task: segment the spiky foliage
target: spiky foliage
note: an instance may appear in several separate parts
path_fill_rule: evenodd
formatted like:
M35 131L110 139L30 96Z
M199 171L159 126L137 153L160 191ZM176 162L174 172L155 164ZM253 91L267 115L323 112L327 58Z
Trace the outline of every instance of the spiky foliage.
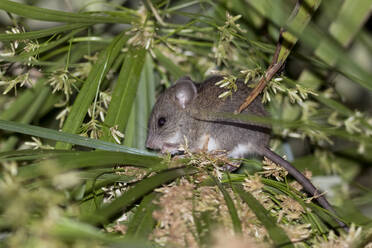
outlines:
M0 164L0 245L11 247L225 247L369 247L371 238L371 220L361 213L361 208L371 203L371 189L355 184L359 171L367 171L370 162L372 119L366 110L371 102L354 101L348 93L360 91L369 96L372 88L370 72L363 67L371 60L358 54L371 54L371 34L363 27L372 5L371 0L316 0L294 1L288 0L174 1L128 1L127 5L105 1L78 6L73 5L84 1L65 1L70 11L53 10L2 0L0 6L7 22L0 22L0 88L3 93L0 97ZM190 154L185 146L185 155L180 158L162 157L144 150L147 122L156 94L180 77L188 74L198 82L214 72L225 76L218 85L226 90L219 97L223 100L236 92L236 78L259 81L267 74L275 54L280 62L290 58L283 71L271 76L262 92L265 105L271 113L270 119L235 114L229 117L272 124L273 130L272 147L286 156L311 179L317 182L323 178L334 187L327 187L328 198L339 207L339 217L351 224L349 234L339 230L332 216L313 202L311 197L302 192L299 184L288 177L285 171L270 161L245 160L239 173L227 174L222 169L228 164L237 166L223 152ZM48 28L30 29L30 20L61 22ZM284 27L280 50L275 53L280 27ZM303 151L296 150L296 143L305 144Z

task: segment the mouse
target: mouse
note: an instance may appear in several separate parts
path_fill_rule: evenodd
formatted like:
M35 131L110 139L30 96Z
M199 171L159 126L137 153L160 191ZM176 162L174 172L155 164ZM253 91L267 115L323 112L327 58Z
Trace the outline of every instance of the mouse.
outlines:
M298 170L287 161L269 148L271 129L270 125L232 119L212 119L205 115L209 112L233 113L240 105L253 89L247 85L254 82L245 82L241 79L236 80L237 90L229 97L222 99L218 97L226 90L215 84L223 79L223 76L216 75L208 78L203 83L197 83L187 76L181 77L170 87L160 94L156 101L149 118L146 142L146 148L164 153L179 154L181 146L187 146L188 152L195 153L205 149L210 152L218 150L223 150L227 152L228 157L235 159L250 157L265 157L287 170L290 175L302 185L303 189L317 200L320 206L332 213L337 214L323 194ZM261 97L257 96L253 101L242 113L264 117L268 116L268 112L264 108ZM348 226L340 220L335 218L340 227L348 231Z

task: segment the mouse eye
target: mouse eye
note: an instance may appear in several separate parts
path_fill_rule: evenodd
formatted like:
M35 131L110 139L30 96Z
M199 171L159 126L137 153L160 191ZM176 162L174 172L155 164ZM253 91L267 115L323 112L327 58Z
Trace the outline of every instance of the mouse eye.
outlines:
M164 126L165 122L166 124L166 119L164 117L160 117L158 120L158 126L160 127Z

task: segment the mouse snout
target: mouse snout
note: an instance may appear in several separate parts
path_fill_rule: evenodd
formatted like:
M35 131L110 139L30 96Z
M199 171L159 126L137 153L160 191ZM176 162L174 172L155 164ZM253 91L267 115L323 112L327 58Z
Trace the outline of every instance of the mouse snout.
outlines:
M145 147L146 145L146 148L153 150L160 150L161 148L160 144L158 143L160 142L156 142L156 139L152 138L154 137L148 136L146 140Z

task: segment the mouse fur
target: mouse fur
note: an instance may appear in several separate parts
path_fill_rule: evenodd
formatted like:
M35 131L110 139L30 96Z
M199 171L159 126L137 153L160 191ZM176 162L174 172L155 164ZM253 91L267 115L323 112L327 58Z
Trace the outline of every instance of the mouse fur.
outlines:
M177 153L181 146L186 146L190 152L197 152L205 148L209 151L224 150L228 152L228 156L234 158L244 158L250 156L264 156L284 168L303 186L304 190L314 196L321 206L331 212L336 213L327 200L305 176L288 162L268 148L270 137L270 126L247 121L212 118L207 113L234 113L253 89L244 84L242 80L236 80L237 91L225 99L218 98L225 90L215 84L224 78L220 76L213 76L198 84L187 77L182 77L172 86L163 92L158 98L154 106L149 120L146 147L153 150L159 150L163 153ZM268 116L261 101L261 97L257 97L242 113L259 116ZM340 220L336 218L337 223L347 231L347 225ZM233 170L227 166L226 169Z
M217 97L226 90L220 87L215 84L224 78L220 76L213 76L200 83L195 83L188 77L183 77L159 96L153 108L148 126L148 133L146 143L147 147L154 150L159 150L164 153L168 152L171 153L176 151L179 147L187 142L188 149L192 152L196 152L206 146L209 151L216 150L224 150L229 152L229 156L233 158L243 158L248 156L257 154L256 146L267 146L270 138L270 127L266 125L235 120L234 121L206 120L205 114L212 112L224 112L233 113L253 89L244 84L243 80L237 80L236 84L238 88L232 95L224 99ZM243 113L251 114L261 116L268 116L261 102L261 98L257 97ZM158 122L161 118L166 121L164 124Z

